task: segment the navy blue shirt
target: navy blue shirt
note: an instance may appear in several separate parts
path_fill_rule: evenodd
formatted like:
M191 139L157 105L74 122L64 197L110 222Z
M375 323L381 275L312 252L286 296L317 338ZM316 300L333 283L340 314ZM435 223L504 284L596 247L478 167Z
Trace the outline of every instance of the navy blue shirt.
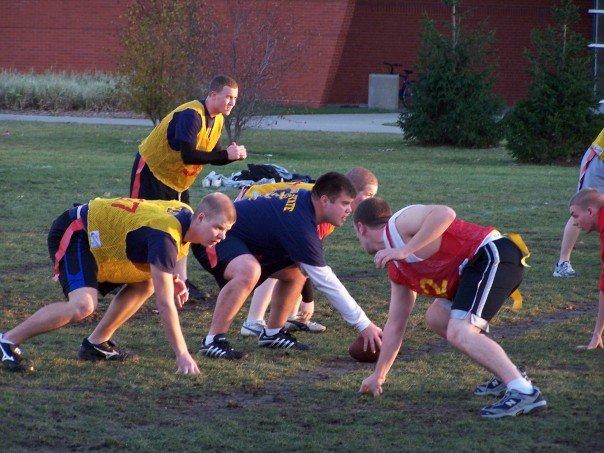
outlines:
M315 211L311 201L311 192L304 190L290 193L277 193L262 197L234 202L237 214L237 221L227 235L233 235L241 239L247 246L252 254L277 258L288 257L293 261L321 267L326 265L322 243L317 233L317 225L315 219Z

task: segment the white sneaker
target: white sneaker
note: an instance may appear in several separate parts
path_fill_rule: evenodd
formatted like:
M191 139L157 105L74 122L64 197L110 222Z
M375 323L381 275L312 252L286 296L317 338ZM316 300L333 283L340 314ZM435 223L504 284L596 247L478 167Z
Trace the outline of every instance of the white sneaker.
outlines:
M569 261L563 261L555 264L553 273L553 277L560 277L565 278L576 277L578 274L572 267Z
M312 321L302 322L296 317L288 319L284 327L287 331L291 332L298 331L302 331L312 333L321 333L325 331L327 327L317 322Z
M255 337L259 337L263 330L266 326L266 322L264 320L248 321L246 320L243 324L239 333L243 336Z

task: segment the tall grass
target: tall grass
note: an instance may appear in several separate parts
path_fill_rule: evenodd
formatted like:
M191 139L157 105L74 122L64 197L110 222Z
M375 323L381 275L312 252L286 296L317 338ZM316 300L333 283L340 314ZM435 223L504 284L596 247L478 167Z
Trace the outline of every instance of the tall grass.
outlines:
M102 73L90 73L78 74L65 72L37 74L3 70L0 74L0 109L19 110L71 111L78 110L109 111L128 110L127 101L128 97L123 80L119 77Z

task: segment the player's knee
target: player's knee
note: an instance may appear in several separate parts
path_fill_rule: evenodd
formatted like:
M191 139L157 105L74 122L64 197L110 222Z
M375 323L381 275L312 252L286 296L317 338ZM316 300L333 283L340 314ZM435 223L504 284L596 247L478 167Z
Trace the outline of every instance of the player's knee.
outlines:
M451 320L448 324L446 334L447 341L453 345L462 345L467 339L469 332L469 324L460 320Z
M258 263L251 263L246 266L242 266L236 269L233 273L233 278L238 284L247 288L251 292L256 285L261 275L261 269Z
M432 331L436 331L437 332L441 330L440 328L439 330L440 324L441 326L440 320L432 307L429 307L425 315L425 319L428 326Z
M96 308L96 305L93 300L87 298L85 299L81 299L74 302L73 309L72 322L77 322L82 320L93 314Z

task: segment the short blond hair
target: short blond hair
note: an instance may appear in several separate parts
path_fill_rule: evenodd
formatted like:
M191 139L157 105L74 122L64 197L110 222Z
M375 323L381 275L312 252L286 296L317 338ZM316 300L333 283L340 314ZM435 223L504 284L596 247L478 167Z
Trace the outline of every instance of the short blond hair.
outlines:
M346 177L350 180L357 192L361 192L369 185L378 185L378 180L376 176L369 170L365 168L361 167L355 167L346 173Z
M234 223L236 219L236 211L230 198L224 194L219 192L215 192L207 195L202 198L195 213L196 217L199 213L203 213L207 218L212 218L218 215L223 214L229 223Z
M586 209L593 206L600 208L600 207L604 207L604 194L600 193L597 189L593 188L586 188L579 191L570 199L569 203L569 207L576 206L582 209Z

